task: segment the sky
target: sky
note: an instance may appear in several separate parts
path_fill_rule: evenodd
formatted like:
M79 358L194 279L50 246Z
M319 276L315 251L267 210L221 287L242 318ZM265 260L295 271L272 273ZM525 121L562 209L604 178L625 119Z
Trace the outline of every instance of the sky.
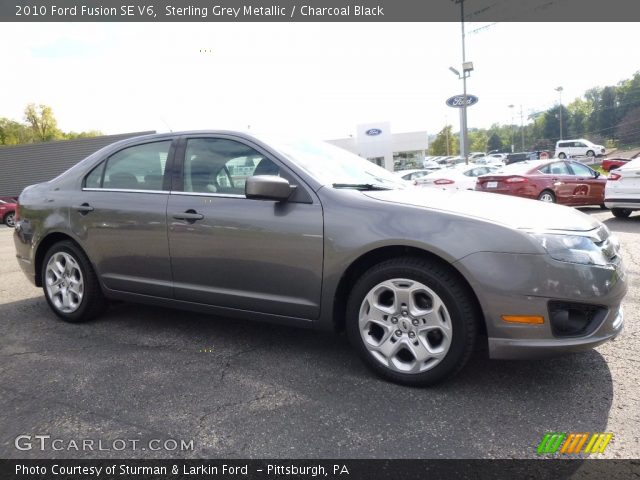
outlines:
M51 105L62 131L101 130L105 135L146 130L233 129L301 135L324 139L344 138L355 134L357 124L389 120L393 132L426 131L434 135L447 123L459 128L458 110L445 105L446 98L462 92L462 82L448 68L461 68L461 23L50 23L0 24L0 43L5 45L0 93L0 116L22 121L25 106L30 103ZM562 101L565 105L592 87L615 84L640 70L640 54L636 50L638 23L528 23L466 24L466 58L475 65L466 89L480 101L468 109L468 128L486 128L495 123L520 123L521 106L525 124L529 113L545 110L560 101L556 87L563 86Z

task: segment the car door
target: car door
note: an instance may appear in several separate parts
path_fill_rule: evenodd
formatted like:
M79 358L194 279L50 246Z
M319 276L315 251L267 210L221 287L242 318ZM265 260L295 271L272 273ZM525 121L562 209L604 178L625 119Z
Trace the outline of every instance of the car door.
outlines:
M606 183L606 178L602 178L593 170L588 167L577 162L568 162L571 171L572 179L568 182L573 186L572 195L573 197L572 204L577 205L598 205L604 203L604 190Z
M544 166L538 170L545 175L539 183L540 191L547 190L553 190L557 203L566 204L571 204L573 200L573 187L572 183L573 179L570 169L565 161L557 161Z
M315 194L277 159L249 141L233 136L184 137L180 149L181 175L170 195L168 206L169 236L175 297L180 300L234 309L310 319L319 316L323 255L323 223L322 208ZM244 194L244 183L250 175L281 175L297 187L287 202L247 199Z
M171 273L167 232L166 208L169 195L169 178L165 174L173 156L172 139L138 144L124 148L106 158L83 179L82 187L71 200L70 220L73 231L82 241L88 255L94 264L104 286L113 290L163 297L172 297Z

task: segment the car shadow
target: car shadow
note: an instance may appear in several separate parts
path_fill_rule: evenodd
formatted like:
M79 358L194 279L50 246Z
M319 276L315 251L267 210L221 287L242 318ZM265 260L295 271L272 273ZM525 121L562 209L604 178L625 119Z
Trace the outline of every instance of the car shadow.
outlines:
M197 442L195 451L146 453L154 457L216 458L536 458L538 445L546 432L605 432L613 397L612 377L605 359L596 350L554 359L527 361L489 361L486 349L478 349L461 372L451 380L430 388L404 387L381 380L364 367L342 334L333 334L125 303L114 304L104 316L85 324L68 324L55 318L42 297L0 305L5 334L0 339L0 387L11 393L0 401L0 408L15 413L0 430L0 457L51 457L52 452L16 452L13 445L14 436L30 431L70 437L169 435L173 438L193 438ZM135 458L140 452L65 452L67 458Z

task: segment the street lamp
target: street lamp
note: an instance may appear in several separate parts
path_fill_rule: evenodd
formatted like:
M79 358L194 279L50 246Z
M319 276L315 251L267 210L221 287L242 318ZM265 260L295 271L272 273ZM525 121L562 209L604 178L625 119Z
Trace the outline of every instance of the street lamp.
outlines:
M465 45L464 3L464 0L452 0L460 5L461 35L462 41L462 74L456 69L452 67L448 68L459 78L463 80L463 105L460 111L460 154L465 160L465 164L468 164L468 152L467 125L467 100L466 79L473 70L473 63L466 60Z
M460 110L460 155L465 159L465 163L468 164L468 156L467 121L467 96L466 79L470 76L470 72L474 70L473 62L462 61L462 75L455 67L449 67L449 70L455 74L459 79L463 80L463 104ZM463 61L464 59L464 53L463 55Z
M511 140L511 153L514 153L514 132L513 128L514 124L513 110L514 106L515 105L512 104L508 105L509 110L510 108L511 114L511 122L510 126Z
M554 89L559 93L559 111L560 131L560 140L564 139L563 138L562 116L562 94L563 88L564 87L560 86Z

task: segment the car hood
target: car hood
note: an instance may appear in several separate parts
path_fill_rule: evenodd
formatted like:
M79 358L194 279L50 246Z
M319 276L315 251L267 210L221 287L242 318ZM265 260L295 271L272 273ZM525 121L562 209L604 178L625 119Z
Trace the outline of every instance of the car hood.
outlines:
M364 192L367 196L376 200L432 209L462 215L474 217L518 229L539 230L590 231L599 226L600 222L596 219L573 208L505 195L472 191L448 191L432 188L416 189L411 188L402 190L372 191Z

